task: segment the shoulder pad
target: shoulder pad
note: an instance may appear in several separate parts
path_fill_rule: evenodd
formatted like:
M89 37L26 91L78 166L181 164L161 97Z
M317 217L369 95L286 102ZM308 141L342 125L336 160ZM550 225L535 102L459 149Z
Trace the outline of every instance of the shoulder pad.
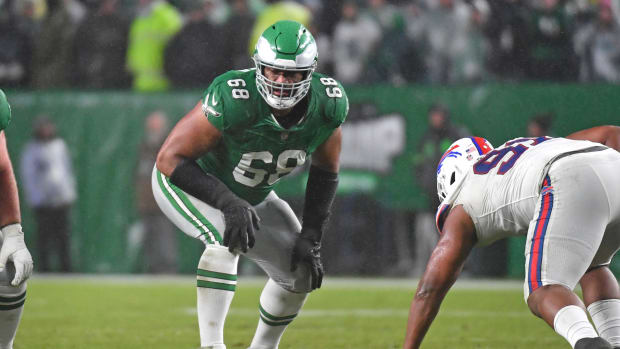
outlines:
M247 121L248 108L256 107L253 98L257 93L255 86L255 76L253 70L244 70L240 71L229 71L215 78L209 87L204 93L202 99L202 109L205 115L213 125L221 131L231 128L240 123Z
M3 91L0 88L0 130L4 130L7 127L11 120L11 108Z

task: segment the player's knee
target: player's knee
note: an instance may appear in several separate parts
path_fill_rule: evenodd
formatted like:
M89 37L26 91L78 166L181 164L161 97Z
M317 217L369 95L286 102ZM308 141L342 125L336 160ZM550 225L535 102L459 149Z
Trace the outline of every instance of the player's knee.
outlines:
M311 280L311 275L308 268L302 267L298 267L298 268L291 279L290 283L283 285L281 284L282 287L290 292L302 294L313 292Z
M7 263L7 267L0 273L0 310L9 310L21 307L24 303L26 298L26 281L17 287L11 286L10 282L12 281L15 275L15 270L12 263Z
M237 267L239 256L229 252L227 247L212 245L208 245L199 260L198 269L207 270L213 272L237 275Z

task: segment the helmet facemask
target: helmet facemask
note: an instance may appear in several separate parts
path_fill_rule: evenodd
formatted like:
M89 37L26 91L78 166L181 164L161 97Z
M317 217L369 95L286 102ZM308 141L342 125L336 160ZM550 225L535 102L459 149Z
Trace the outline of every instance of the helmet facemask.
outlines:
M253 58L256 68L256 84L259 92L268 105L276 109L290 109L303 99L309 91L313 73L316 67L318 57L317 46L311 33L301 24L293 21L279 21L266 29L258 40ZM265 74L266 67L287 72L301 72L303 76L299 82L277 82L269 79Z
M288 68L265 63L260 61L259 57L255 54L253 58L256 68L256 82L258 90L261 95L270 106L276 109L288 109L294 106L305 97L309 90L312 78L312 74L316 67L316 63L310 67L304 68ZM287 71L302 72L303 76L301 81L292 83L280 82L272 81L264 75L264 67L270 67L275 69Z

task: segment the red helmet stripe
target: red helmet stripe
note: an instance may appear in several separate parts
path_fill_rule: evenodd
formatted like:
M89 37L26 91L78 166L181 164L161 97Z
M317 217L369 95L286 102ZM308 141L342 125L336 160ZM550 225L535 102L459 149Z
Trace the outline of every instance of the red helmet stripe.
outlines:
M478 151L479 155L483 155L487 153L492 150L489 144L486 140L486 139L479 137L471 137L472 142L476 147Z

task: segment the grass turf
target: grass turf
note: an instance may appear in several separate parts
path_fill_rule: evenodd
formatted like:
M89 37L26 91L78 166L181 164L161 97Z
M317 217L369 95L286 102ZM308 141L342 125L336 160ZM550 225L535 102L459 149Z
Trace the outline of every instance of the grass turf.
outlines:
M172 278L130 277L126 278L92 277L47 278L35 276L29 283L27 302L14 349L140 348L199 348L199 340L195 309L195 280L190 277ZM416 285L414 280L393 280L337 279L329 278L324 283L323 288L311 295L300 315L288 328L279 348L323 348L328 349L351 348L400 348L404 337L409 305ZM523 301L520 283L485 283L473 281L459 282L448 295L422 347L427 348L569 348L568 344L551 330L543 321L532 316ZM246 279L241 276L225 329L225 339L228 349L245 348L249 345L258 320L258 300L264 280Z

